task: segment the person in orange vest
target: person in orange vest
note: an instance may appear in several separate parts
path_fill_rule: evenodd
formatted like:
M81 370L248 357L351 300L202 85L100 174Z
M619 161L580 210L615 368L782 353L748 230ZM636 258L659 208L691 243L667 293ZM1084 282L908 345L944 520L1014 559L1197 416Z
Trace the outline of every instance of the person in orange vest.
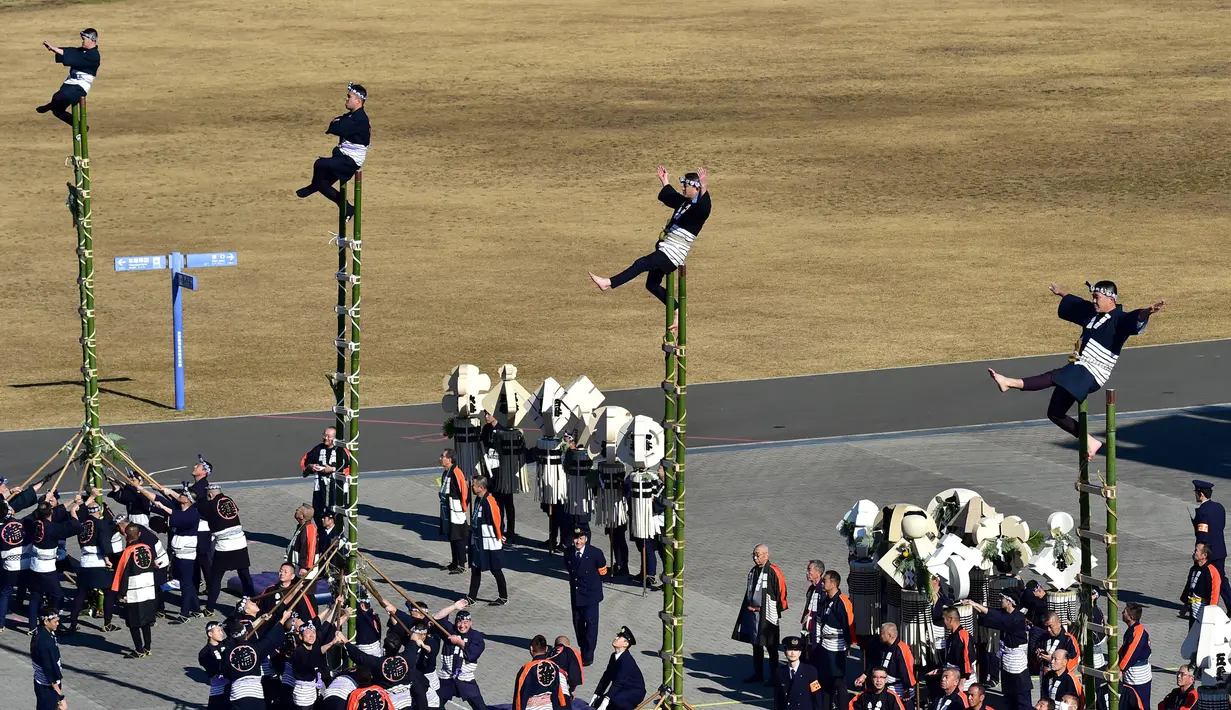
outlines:
M986 692L985 688L982 684L974 683L967 691L968 702L970 710L996 710L986 703Z
M548 658L554 661L564 671L567 678L567 685L566 692L570 697L575 695L576 689L584 683L584 671L581 653L570 645L570 639L566 636L561 635L555 639L553 648L548 650Z
M453 449L445 449L442 453L440 459L443 468L439 492L441 509L440 518L440 532L449 541L451 553L451 561L445 568L452 574L463 574L466 569L466 548L470 537L469 524L470 497L469 484L465 475L456 464L456 455Z
M314 520L314 507L305 504L296 509L294 517L297 524L297 528L288 551L287 561L296 569L298 577L305 577L316 565L320 550L318 546L320 536L317 525Z
M1158 710L1191 710L1197 706L1198 694L1194 676L1192 672L1192 667L1188 665L1182 665L1177 669L1176 678L1177 687L1170 692L1158 705Z
M348 710L396 710L391 698L383 688L373 684L373 677L370 669L362 665L355 668L351 675L357 688L351 692L348 698L346 708Z
M1197 543L1192 554L1193 565L1186 578L1186 584L1181 596L1181 603L1184 608L1180 615L1187 615L1190 628L1198 619L1202 608L1209 605L1218 605L1221 593L1222 578L1215 565L1210 562L1210 546L1206 543Z
M567 692L568 682L566 673L552 660L548 657L548 646L545 636L537 635L532 640L529 647L532 659L519 670L515 682L512 710L565 710L571 706L570 698Z
M767 544L759 544L754 547L752 555L754 565L748 574L745 594L731 639L752 645L753 674L745 682L761 682L769 687L775 684L773 677L778 665L779 627L780 615L788 609L787 584L784 575L778 567L769 562L770 554ZM762 671L767 649L769 658L770 675L766 676Z
M1063 649L1057 649L1052 655L1049 669L1042 677L1040 692L1041 697L1049 698L1058 704L1065 695L1076 695L1084 704L1084 694L1081 682L1068 667L1069 660L1067 652Z
M484 570L490 571L497 582L498 598L489 602L489 606L502 606L508 603L508 590L503 568L503 548L505 541L502 512L493 495L488 492L488 477L478 476L471 482L474 500L471 512L471 536L469 549L471 574L467 599L469 604L475 605Z
M116 567L111 588L119 601L125 604L127 625L134 643L133 651L126 653L125 658L145 658L151 655L151 639L152 627L156 619L157 606L154 576L155 561L153 549L140 541L141 533L139 526L130 523L125 530L127 545Z
M852 698L847 706L848 710L906 710L902 700L890 686L888 673L884 667L874 667L870 673L870 687L867 687Z

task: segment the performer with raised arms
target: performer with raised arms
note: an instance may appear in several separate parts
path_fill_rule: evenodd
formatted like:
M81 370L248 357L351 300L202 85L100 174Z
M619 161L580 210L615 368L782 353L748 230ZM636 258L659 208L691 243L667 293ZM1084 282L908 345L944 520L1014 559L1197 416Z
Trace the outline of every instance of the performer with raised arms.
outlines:
M1068 411L1106 383L1128 338L1141 333L1147 326L1150 316L1162 310L1166 302L1160 301L1150 306L1132 311L1124 311L1118 300L1118 292L1115 282L1103 280L1092 285L1086 282L1092 298L1088 301L1070 293L1054 283L1049 286L1050 293L1061 297L1058 309L1058 317L1083 327L1074 361L1060 368L1022 379L1007 377L989 368L989 372L1002 394L1012 388L1030 392L1054 387L1046 414L1052 422L1076 438L1079 434L1077 420L1068 415ZM1087 457L1092 459L1103 444L1088 434Z
M67 109L80 103L86 96L98 72L101 60L98 48L98 32L93 28L86 28L79 33L81 43L79 48L62 48L43 41L44 47L56 55L55 62L69 67L69 74L60 87L53 95L48 103L36 108L37 113L50 112L68 125L72 126L72 115Z
M587 274L601 291L617 288L635 279L643 273L647 274L646 289L665 305L667 293L662 283L664 277L683 265L690 250L711 212L711 199L708 191L707 168L701 167L680 179L683 189L683 195L672 187L666 167L658 166L657 174L662 186L657 199L674 211L662 232L653 252L638 259L625 270L609 278L597 276L592 271Z

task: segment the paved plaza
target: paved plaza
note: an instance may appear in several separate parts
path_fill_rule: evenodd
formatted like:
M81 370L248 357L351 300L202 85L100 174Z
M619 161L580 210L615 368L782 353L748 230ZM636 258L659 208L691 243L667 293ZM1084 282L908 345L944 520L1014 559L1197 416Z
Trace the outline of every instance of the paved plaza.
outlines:
M748 647L729 640L755 542L766 542L788 579L792 610L783 615L791 632L807 586L802 573L807 559L817 557L845 573L845 547L834 526L855 499L923 504L935 493L955 485L974 489L1001 512L1020 515L1036 528L1056 509L1077 513L1075 446L1061 431L1047 423L978 426L925 432L716 447L694 451L688 464L686 605L687 697L694 706L766 706L766 689L740 683L749 672ZM1215 498L1231 498L1223 486L1231 467L1226 440L1231 431L1231 406L1213 406L1120 417L1119 454L1122 600L1142 602L1153 642L1156 696L1173 684L1173 677L1156 669L1176 667L1186 623L1176 617L1177 598L1192 547L1190 478L1210 478L1216 482ZM154 657L137 661L120 658L130 643L126 629L103 636L92 618L62 644L69 708L125 709L203 708L208 689L194 659L204 640L202 620L178 627L161 622L154 629ZM361 479L361 546L400 584L424 604L437 608L464 595L467 576L449 576L439 565L448 560L448 545L437 537L437 500L435 474L378 474ZM572 636L563 559L526 545L505 554L512 603L500 608L476 607L476 625L489 639L477 674L488 703L509 703L514 672L528 658L527 641L535 634ZM240 507L256 569L272 570L282 559L296 504L311 497L310 484L299 479L227 484ZM619 626L627 623L637 634L636 658L652 688L661 680L659 594L642 595L639 586L609 584L601 618L600 651L579 695L587 700L607 658L603 649ZM3 708L34 707L27 636L11 628L0 636L0 677L7 691ZM544 540L545 518L530 494L518 498L518 533L525 539ZM479 597L494 598L494 582L488 577Z

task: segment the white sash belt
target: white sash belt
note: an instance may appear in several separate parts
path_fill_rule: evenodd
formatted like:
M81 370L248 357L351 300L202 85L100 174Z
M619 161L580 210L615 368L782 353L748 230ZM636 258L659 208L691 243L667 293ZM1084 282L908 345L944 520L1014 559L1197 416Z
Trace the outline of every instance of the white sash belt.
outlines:
M226 552L239 550L247 547L246 537L241 526L237 525L213 533L214 549L219 552Z
M30 562L30 569L37 573L50 573L56 571L57 553L57 548L48 549L35 547Z
M88 93L96 76L74 69L70 69L68 76L63 83L65 84L79 86L88 94Z
M197 536L193 534L191 535L173 535L170 540L171 544L171 552L177 559L186 560L195 560L196 556L197 542Z

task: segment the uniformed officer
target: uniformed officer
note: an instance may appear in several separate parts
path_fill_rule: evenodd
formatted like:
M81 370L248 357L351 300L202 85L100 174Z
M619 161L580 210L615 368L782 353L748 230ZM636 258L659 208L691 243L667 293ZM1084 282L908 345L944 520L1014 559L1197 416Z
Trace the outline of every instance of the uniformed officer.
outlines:
M574 627L581 653L583 666L588 666L593 663L599 623L599 606L603 599L602 581L607 572L606 559L601 549L588 545L589 528L584 526L578 526L573 529L574 547L564 556L570 582L570 600Z
M597 710L633 710L639 706L646 695L646 688L643 676L629 649L636 644L635 636L627 626L621 626L612 644L614 651L590 701L590 706Z
M1208 544L1210 551L1210 561L1222 576L1221 597L1226 606L1231 610L1231 588L1226 584L1225 561L1227 555L1224 535L1226 516L1224 506L1212 500L1213 483L1201 480L1193 480L1197 505L1193 518L1195 542Z
M799 636L791 636L782 640L780 645L788 662L775 669L775 681L774 710L822 710L826 695L823 691L814 666L800 662L805 645ZM901 710L887 707L882 710Z

